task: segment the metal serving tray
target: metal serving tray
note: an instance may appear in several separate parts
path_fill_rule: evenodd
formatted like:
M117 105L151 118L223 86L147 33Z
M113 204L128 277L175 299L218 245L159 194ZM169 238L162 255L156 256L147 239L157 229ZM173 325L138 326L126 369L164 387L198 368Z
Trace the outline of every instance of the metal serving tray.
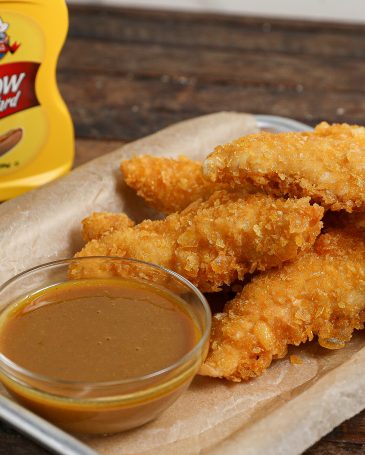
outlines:
M255 118L260 129L261 130L272 132L290 132L311 131L314 129L310 126L305 124L289 118L277 116L265 115L254 115Z

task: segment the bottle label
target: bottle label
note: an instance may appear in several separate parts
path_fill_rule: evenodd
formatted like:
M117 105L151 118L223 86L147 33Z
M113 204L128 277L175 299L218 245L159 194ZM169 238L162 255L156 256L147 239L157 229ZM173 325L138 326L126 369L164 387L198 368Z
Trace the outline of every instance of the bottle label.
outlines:
M39 105L39 103L35 91L35 80L40 64L32 62L21 62L16 63L0 65L0 119L20 111Z
M2 10L0 17L0 177L18 170L35 158L46 141L49 128L48 116L43 106L43 102L39 95L39 84L44 84L40 72L45 50L44 36L39 26L28 17L18 13Z

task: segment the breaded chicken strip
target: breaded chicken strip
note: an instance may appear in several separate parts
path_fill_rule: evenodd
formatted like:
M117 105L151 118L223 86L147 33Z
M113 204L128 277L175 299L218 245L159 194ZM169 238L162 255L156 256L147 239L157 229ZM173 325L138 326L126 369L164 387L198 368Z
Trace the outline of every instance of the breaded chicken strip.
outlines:
M87 242L93 239L98 239L107 232L117 230L121 230L125 228L134 226L134 223L126 214L122 213L98 212L93 212L89 217L85 218L82 222L82 231L83 239Z
M164 266L181 274L205 292L218 292L224 284L229 284L238 279L242 279L246 273L265 269L276 266L287 260L295 258L299 251L308 249L314 242L321 229L323 209L317 205L311 206L308 198L293 200L276 199L266 195L255 195L243 196L239 193L230 193L226 191L220 191L213 194L207 201L194 203L182 212L169 215L166 219L156 221L146 220L134 227L106 234L99 239L90 241L76 257L101 255L135 258ZM84 266L80 262L71 272L72 278L77 278L98 275L90 263Z
M217 184L213 184L204 178L202 172L202 163L200 162L191 160L183 156L176 159L146 155L142 155L122 162L120 167L127 185L136 190L137 194L145 200L149 205L158 210L165 213L171 213L183 210L191 203L199 199L205 200L215 191L227 187L227 185Z
M204 175L213 182L229 182L233 185L237 185L250 183L270 194L298 197L308 196L326 208L335 211L343 209L349 212L355 211L365 211L365 127L342 125L332 125L322 122L311 132L269 133L263 132L246 136L229 144L217 147L204 163Z
M209 354L201 370L201 374L216 377L223 377L233 381L245 380L260 375L271 364L272 360L285 357L288 345L298 345L312 339L317 335L319 344L325 348L334 349L342 348L351 337L354 329L363 329L365 319L365 239L362 233L334 229L318 238L312 250L303 253L294 262L285 264L281 269L271 270L257 276L243 289L242 293L226 305L223 313L214 315Z

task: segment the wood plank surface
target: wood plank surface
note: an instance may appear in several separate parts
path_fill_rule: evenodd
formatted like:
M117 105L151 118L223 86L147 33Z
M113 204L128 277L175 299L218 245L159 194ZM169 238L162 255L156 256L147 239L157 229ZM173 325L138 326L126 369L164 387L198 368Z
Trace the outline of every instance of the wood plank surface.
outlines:
M344 24L324 24L313 22L261 19L215 15L88 7L73 7L71 14L70 36L62 55L59 67L60 86L73 115L78 135L84 137L130 140L157 130L175 121L224 109L289 116L313 125L323 119L334 122L362 123L364 110L364 88L362 83L365 73L365 26Z
M280 80L280 85L289 89L295 89L299 83L304 89L319 90L324 88L329 91L358 91L363 92L362 79L363 58L321 55L321 65L318 67L318 55L302 54L300 60L297 54L289 54L284 52L231 49L211 49L206 46L198 47L165 47L160 44L130 43L119 43L98 41L92 43L92 52L89 52L91 42L86 39L73 39L73 47L66 47L60 66L60 71L68 72L70 68L67 62L73 61L71 72L75 74L109 75L123 77L133 74L133 79L160 79L161 74L172 79L182 77L200 81L206 84L234 84L240 87L251 86L277 87Z
M77 132L80 137L107 138L119 140L129 140L149 134L177 121L212 112L223 110L232 110L291 117L312 125L325 119L331 122L341 122L345 120L352 123L360 123L364 120L365 104L365 96L356 92L356 100L353 93L336 91L328 94L320 90L304 90L302 85L298 84L293 90L283 87L275 88L263 86L252 86L243 87L233 84L212 85L182 76L178 79L171 80L168 76L164 75L157 79L134 80L112 75L70 75L61 74L59 78L62 87L69 98L69 103L75 122Z
M99 140L81 139L77 139L76 144L76 152L74 164L74 167L77 167L91 160L107 153L111 152L124 145L126 143L123 141L111 141Z
M365 123L365 26L262 18L252 18L207 14L138 10L120 8L71 6L70 11L70 28L68 40L61 56L58 72L60 88L72 114L78 139L75 166L108 152L127 142L149 134L170 124L191 117L221 110L234 110L291 117L312 125L323 119L333 122ZM341 425L307 451L305 455L363 455L365 451L365 411ZM48 453L5 425L0 425L0 454L44 454Z
M202 46L212 49L232 49L316 55L354 56L361 57L365 55L365 41L360 39L353 48L349 48L349 35L365 36L365 26L348 24L334 24L303 21L292 21L276 19L218 15L214 14L197 14L169 12L152 10L110 9L94 7L84 8L72 7L72 22L69 35L71 39L78 38L93 39L97 41L123 42L128 43L157 44L167 47L172 46L180 48Z

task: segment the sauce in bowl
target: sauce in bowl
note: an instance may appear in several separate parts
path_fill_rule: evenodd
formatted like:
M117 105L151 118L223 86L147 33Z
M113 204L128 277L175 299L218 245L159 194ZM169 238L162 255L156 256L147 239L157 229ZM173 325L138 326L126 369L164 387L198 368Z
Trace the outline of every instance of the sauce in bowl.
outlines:
M138 426L154 418L187 388L202 362L206 353L210 319L209 310L191 284L174 274L168 277L172 289L143 279L114 277L56 281L45 279L45 285L9 303L0 313L0 378L8 391L24 405L57 424L71 431L93 433L110 433ZM10 286L16 287L16 282L36 273L37 268L18 276L0 289L0 296ZM133 268L155 267L154 273L173 273L152 265L133 261ZM67 269L74 260L56 262L48 266ZM130 260L109 258L127 264Z
M0 351L9 359L22 367L35 373L60 380L77 381L111 381L146 375L167 367L177 361L191 350L201 335L193 317L185 306L176 297L149 285L123 279L69 281L40 291L19 302L2 317L0 335Z

